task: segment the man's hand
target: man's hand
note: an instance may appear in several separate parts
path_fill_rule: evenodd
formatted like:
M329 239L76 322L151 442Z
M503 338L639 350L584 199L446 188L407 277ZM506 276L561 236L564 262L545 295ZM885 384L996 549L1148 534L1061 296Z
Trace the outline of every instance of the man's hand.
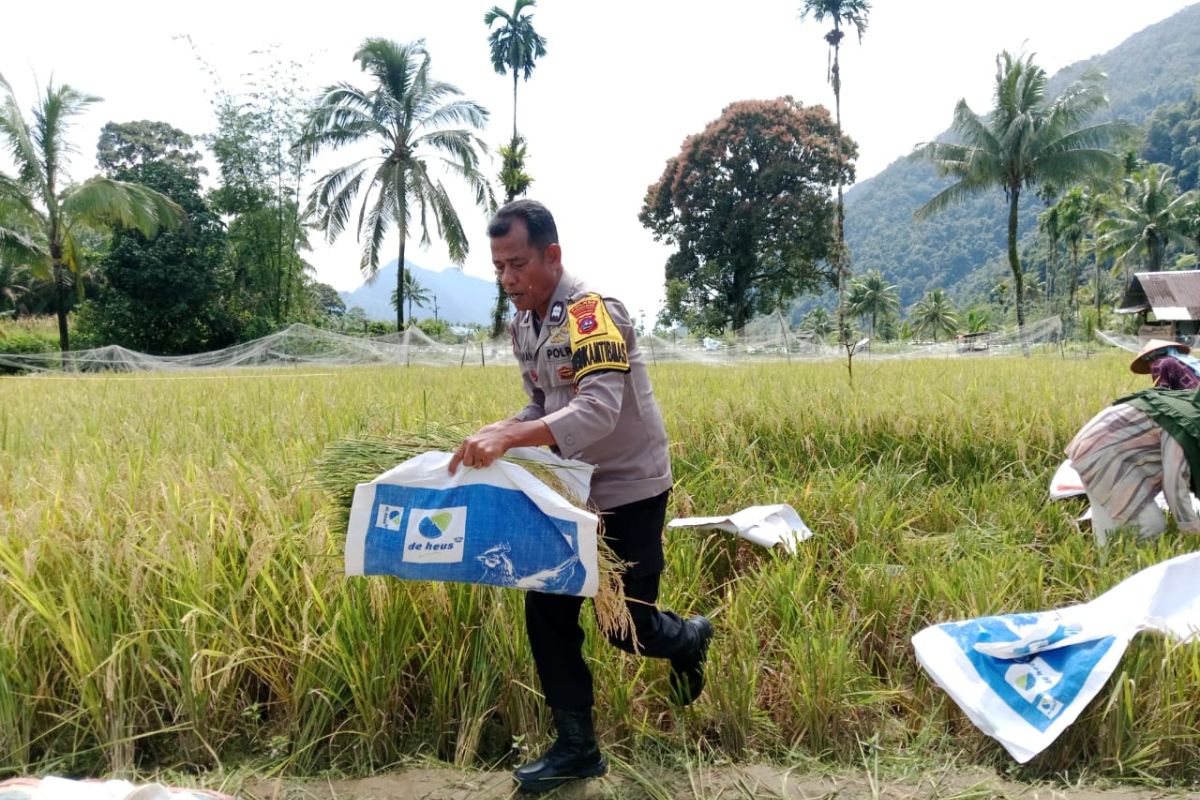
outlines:
M463 440L453 455L448 467L449 473L454 474L460 463L468 467L477 467L481 468L489 466L497 459L503 456L512 445L508 431L511 426L500 423L495 423L484 428Z
M514 419L507 419L486 426L464 440L453 455L448 467L449 473L454 474L460 464L470 467L482 468L489 466L513 447L553 445L555 441L547 425L541 419L522 422Z

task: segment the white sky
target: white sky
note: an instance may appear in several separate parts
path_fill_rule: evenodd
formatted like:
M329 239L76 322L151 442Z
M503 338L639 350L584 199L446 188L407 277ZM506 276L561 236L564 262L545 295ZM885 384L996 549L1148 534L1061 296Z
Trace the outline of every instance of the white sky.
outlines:
M792 95L806 104L833 104L826 76L825 25L798 21L799 0L650 0L614 8L570 0L539 0L533 21L549 45L531 80L520 85L518 123L530 146L528 169L536 181L529 196L545 201L557 218L567 267L651 318L661 301L665 249L636 220L646 191L687 135L699 131L731 101ZM493 113L485 139L495 149L511 132L511 79L493 73L482 18L496 0L344 1L333 6L217 0L194 6L120 0L108 3L68 1L50 4L22 3L6 10L0 33L0 72L12 83L25 110L35 101L35 82L62 81L105 99L77 122L71 177L81 181L95 172L94 149L99 130L109 120L160 119L195 135L213 130L207 79L179 34L188 34L230 87L253 62L249 51L277 44L280 54L305 62L313 90L340 79L368 85L351 57L366 36L427 40L436 77L456 84ZM1135 32L1191 4L1191 0L1014 0L1001 4L965 0L875 0L862 44L851 34L842 44L843 125L860 146L859 179L872 176L913 147L948 127L954 102L964 96L978 112L988 109L995 56L1002 49L1031 51L1049 72L1111 48ZM320 279L346 291L361 284L355 235L349 231L332 247L315 234L312 261ZM482 216L462 192L457 205L473 243L465 272L490 280L492 272ZM407 257L428 269L449 265L444 247L423 250L410 241ZM351 159L349 155L320 164L325 169ZM394 235L384 251L396 253Z

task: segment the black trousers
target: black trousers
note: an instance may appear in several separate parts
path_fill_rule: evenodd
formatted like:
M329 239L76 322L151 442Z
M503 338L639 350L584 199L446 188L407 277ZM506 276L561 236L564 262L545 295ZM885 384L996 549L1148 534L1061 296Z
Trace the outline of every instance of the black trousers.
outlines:
M644 656L670 659L687 654L695 647L694 635L677 614L656 607L662 566L662 531L669 492L604 512L605 538L623 560L636 553L643 558L623 575L624 590L628 601L627 605L634 623L638 645L635 650L630 637L609 637L610 643L627 652ZM584 633L578 621L584 597L527 592L525 600L526 628L538 674L548 706L560 709L590 709L594 702L591 674L582 655Z

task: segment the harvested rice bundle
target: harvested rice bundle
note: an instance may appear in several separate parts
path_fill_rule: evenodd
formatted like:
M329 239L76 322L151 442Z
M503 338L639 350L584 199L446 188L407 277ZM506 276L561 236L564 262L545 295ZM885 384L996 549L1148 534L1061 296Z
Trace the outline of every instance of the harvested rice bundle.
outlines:
M354 502L356 485L371 483L400 464L424 454L453 452L467 434L459 428L432 425L419 432L401 432L390 435L358 435L331 442L314 464L314 482L326 492L342 512L349 512ZM599 519L596 532L596 571L598 579L593 600L600 629L605 635L634 636L632 619L626 605L621 577L626 565L618 559L603 538L603 522L597 511L588 504L577 477L568 473L573 467L565 462L561 464L519 457L509 454L503 460L521 466L547 487L575 506L592 512ZM484 553L474 558L487 564ZM491 583L495 581L470 579L474 582ZM399 530L400 522L397 518L393 530ZM506 584L524 588L532 587L520 584Z

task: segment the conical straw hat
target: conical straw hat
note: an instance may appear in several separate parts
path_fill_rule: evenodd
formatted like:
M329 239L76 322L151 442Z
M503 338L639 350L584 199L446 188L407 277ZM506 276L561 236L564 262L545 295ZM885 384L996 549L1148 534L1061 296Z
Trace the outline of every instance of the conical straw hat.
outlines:
M1162 339L1153 339L1147 342L1131 363L1130 368L1133 373L1140 374L1150 374L1150 363L1158 356L1165 355L1168 348L1174 348L1185 354L1190 352L1190 348L1184 344Z

